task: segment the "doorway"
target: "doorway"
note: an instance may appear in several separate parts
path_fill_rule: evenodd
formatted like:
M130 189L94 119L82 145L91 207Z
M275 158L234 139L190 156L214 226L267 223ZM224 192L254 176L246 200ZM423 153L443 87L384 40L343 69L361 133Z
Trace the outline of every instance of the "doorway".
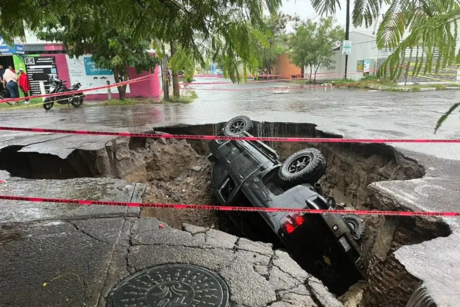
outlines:
M4 55L0 56L0 65L2 65L4 69L6 69L10 66L12 66L14 70L15 69L14 64L13 56L11 55Z

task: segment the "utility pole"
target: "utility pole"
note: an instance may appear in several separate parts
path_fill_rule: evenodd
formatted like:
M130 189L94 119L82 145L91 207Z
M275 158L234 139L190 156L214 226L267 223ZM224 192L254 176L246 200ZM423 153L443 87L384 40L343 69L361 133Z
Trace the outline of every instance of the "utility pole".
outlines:
M349 40L350 21L350 0L347 0L346 9L346 25L345 36L345 40ZM347 76L348 56L348 54L347 53L345 56L345 70L344 77L346 80Z

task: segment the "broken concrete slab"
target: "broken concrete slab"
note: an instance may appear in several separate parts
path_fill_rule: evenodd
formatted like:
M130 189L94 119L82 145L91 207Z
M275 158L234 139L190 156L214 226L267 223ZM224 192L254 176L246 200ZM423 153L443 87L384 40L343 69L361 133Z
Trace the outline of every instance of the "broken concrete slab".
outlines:
M415 245L408 246L404 246L395 252L396 257L405 267L409 273L422 281L422 285L425 289L423 295L432 299L436 306L458 306L458 298L460 286L460 281L457 276L460 276L459 260L460 250L460 229L456 229L450 236L443 238L438 238Z
M64 180L33 180L17 178L12 177L7 179L6 184L0 184L0 194L5 195L48 198L55 198L85 200L102 200L111 201L116 200L122 202L141 202L144 189L144 185L128 183L123 180L104 178L84 178ZM100 206L95 205L91 206L86 206L69 204L47 203L43 203L19 201L2 201L0 203L0 223L29 222L42 220L65 219L72 219L93 217L122 216L135 216L139 214L140 209L132 207Z

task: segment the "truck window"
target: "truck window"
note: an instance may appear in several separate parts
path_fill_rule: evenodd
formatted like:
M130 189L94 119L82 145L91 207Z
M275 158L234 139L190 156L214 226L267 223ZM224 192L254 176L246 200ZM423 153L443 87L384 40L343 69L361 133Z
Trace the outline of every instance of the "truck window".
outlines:
M236 187L235 183L229 176L224 182L221 187L219 191L219 192L225 201L227 201L232 193Z

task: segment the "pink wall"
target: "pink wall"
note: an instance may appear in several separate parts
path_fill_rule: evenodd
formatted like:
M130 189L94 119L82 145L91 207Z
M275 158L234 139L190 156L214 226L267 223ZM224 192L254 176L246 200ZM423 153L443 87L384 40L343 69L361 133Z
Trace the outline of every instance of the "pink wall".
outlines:
M152 98L157 101L161 101L161 92L159 78L159 70L158 65L154 71L153 76L144 81L136 83L129 84L130 92L125 95L129 98ZM129 78L133 79L151 74L149 72L144 72L140 74L136 74L135 68L129 68ZM87 99L102 100L107 99L107 94L91 94L89 93L86 95ZM120 95L115 93L111 95L114 98L118 98Z
M161 101L161 93L159 75L159 70L158 65L154 71L153 76L144 81L136 83L130 84L130 93L127 93L127 97L132 98L152 98L157 101ZM56 65L58 73L60 79L67 81L66 85L69 86L71 85L70 76L67 62L65 54L40 54L40 57L55 57ZM92 94L89 91L86 95L86 99L93 100L103 100L107 99L107 94ZM129 78L133 79L151 74L149 72L144 72L140 74L136 74L135 68L129 68ZM120 96L117 94L112 94L112 98L117 98Z

